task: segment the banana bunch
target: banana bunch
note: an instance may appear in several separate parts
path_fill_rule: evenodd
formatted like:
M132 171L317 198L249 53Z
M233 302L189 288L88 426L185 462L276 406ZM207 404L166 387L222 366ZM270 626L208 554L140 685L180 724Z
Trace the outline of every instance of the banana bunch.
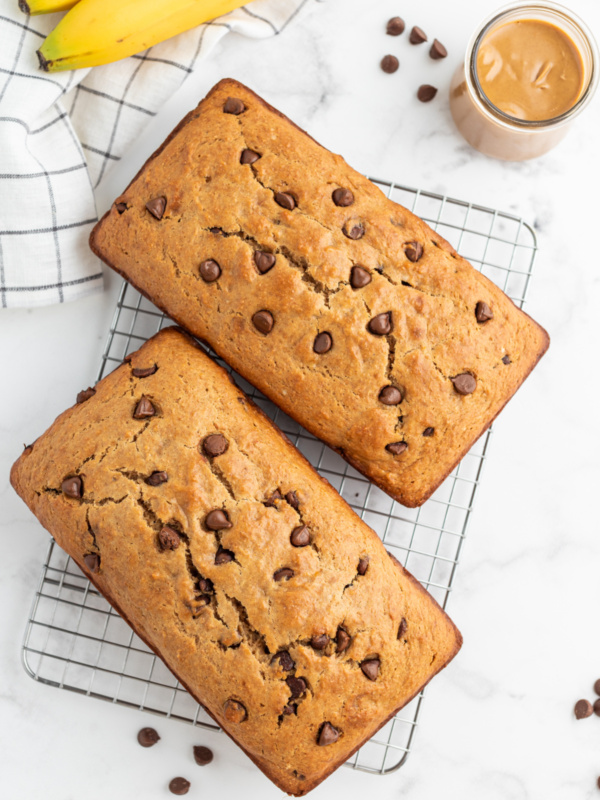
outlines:
M45 40L37 52L42 70L53 72L90 67L112 62L134 54L243 5L246 0L20 0L18 5L25 13L38 14L69 10Z

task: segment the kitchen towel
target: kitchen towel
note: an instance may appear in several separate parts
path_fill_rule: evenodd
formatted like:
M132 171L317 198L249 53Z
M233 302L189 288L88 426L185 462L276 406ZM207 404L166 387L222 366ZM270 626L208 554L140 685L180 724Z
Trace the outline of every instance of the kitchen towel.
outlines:
M70 301L102 289L102 265L88 248L88 237L97 217L93 191L113 163L117 162L148 121L225 34L230 31L260 39L279 33L306 5L317 0L259 0L122 61L92 69L50 74L39 69L36 51L60 18L58 14L30 17L20 11L16 0L0 0L0 255L0 307L30 307Z

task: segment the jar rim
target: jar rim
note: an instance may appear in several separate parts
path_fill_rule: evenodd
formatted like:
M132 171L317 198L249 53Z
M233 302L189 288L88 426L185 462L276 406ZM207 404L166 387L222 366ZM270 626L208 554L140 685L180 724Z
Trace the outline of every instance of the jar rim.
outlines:
M558 127L576 117L590 101L597 87L600 71L600 60L597 44L590 30L580 17L562 5L544 0L539 0L528 3L512 3L498 9L486 18L475 32L468 44L465 60L467 84L474 100L483 112L493 117L494 121L507 127L531 130ZM483 90L477 74L476 61L480 45L487 33L505 18L517 11L532 13L539 11L549 11L566 20L575 27L588 46L591 58L590 75L585 89L574 105L559 115L545 120L524 120L505 113L492 103Z

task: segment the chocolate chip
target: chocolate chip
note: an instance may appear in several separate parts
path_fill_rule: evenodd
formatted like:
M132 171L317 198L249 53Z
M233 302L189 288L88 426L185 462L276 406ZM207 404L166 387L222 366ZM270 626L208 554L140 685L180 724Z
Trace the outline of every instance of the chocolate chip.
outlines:
M262 503L267 507L276 507L276 501L283 499L280 492L277 488L266 501Z
M380 63L380 66L383 71L388 74L393 74L398 70L399 66L399 61L397 57L393 55L388 54L383 57Z
M434 435L434 430L436 430L432 427L428 427L426 428L425 428L422 434L425 437L430 437Z
M152 486L158 486L168 481L168 476L167 472L163 471L154 471L149 477L145 479L145 484Z
M369 564L370 559L369 556L364 556L360 558L357 568L358 575L364 576L367 571Z
M159 534L159 542L160 546L163 551L177 549L180 543L180 536L174 529L168 526L163 526Z
M150 214L156 218L157 220L161 220L164 214L166 207L167 199L163 196L152 199L146 204L146 208Z
M205 524L208 529L214 531L232 528L232 524L224 511L220 509L216 509L209 512L205 519Z
M276 203L285 209L290 210L290 211L295 209L297 204L295 197L291 194L286 192L278 192L274 194L274 199Z
M252 318L253 325L258 331L266 335L272 331L274 324L274 319L271 313L265 310L262 310L255 313Z
M211 434L205 438L202 444L202 447L205 454L210 457L216 457L225 453L228 448L228 443L225 437L221 434Z
M243 113L246 109L245 105L240 99L236 98L229 97L225 102L223 108L224 113L236 115Z
M280 568L274 573L273 577L275 581L289 580L295 575L294 571L290 568Z
M270 253L262 251L256 251L254 254L254 261L259 273L264 274L268 272L275 265L276 257Z
M382 336L389 334L393 330L392 316L392 312L384 312L377 315L370 320L367 327L369 331L375 335Z
M82 497L83 491L82 479L78 476L74 476L64 480L61 485L62 492L68 497L78 499Z
M290 715L297 714L297 707L296 705L292 703L287 703L282 710L282 714L285 715Z
M338 741L340 735L338 730L328 722L324 722L320 729L317 739L317 744L320 746L328 746Z
M295 490L287 492L285 496L286 501L290 506L298 511L300 503Z
M430 57L435 60L446 58L448 54L447 50L443 44L435 38L429 52Z
M380 663L379 659L375 658L361 662L360 666L363 673L369 680L374 681L377 679L379 671Z
M403 617L401 620L398 630L397 639L399 640L403 638L406 633L408 625L407 620Z
M311 647L314 649L319 651L325 649L329 643L329 636L326 634L322 634L320 635L316 635L311 638Z
M492 319L493 319L493 313L491 309L488 304L483 301L479 301L476 305L475 313L476 319L478 323L484 323Z
M189 790L191 785L189 781L182 777L176 777L170 781L169 785L169 789L172 794L177 795L186 795Z
M116 203L115 206L116 209L120 216L125 210L126 212L127 208L127 207L126 203L122 202L118 203Z
M272 659L271 664L278 660L281 668L285 671L292 671L295 667L295 663L288 651L279 651Z
M309 529L306 525L301 525L295 528L294 528L291 534L290 539L291 544L295 547L304 547L310 544L310 534Z
M413 263L418 261L422 257L423 253L423 246L419 242L414 241L405 243L404 248L405 254L408 259Z
M600 698L595 701L593 705L593 709L594 713L598 716L600 716Z
M306 681L300 677L292 677L287 677L286 682L291 692L291 695L293 699L299 698L306 691L307 687Z
M214 561L215 565L221 565L233 561L235 556L233 552L229 550L225 549L221 546L219 546Z
M222 272L218 263L212 259L208 259L201 262L199 269L200 275L205 282L210 283L216 281L221 276Z
M600 679L598 679L594 684L594 690L597 695L600 695Z
M406 442L403 441L399 442L389 443L385 448L388 452L395 456L395 455L399 455L407 450L408 446Z
M84 555L83 559L86 566L88 570L92 573L98 573L100 566L100 559L99 554L94 553Z
M155 374L159 367L155 363L154 365L146 368L132 368L132 376L138 378L145 378Z
M240 723L246 720L247 716L247 711L244 705L240 702L230 698L224 703L224 714L226 721L234 723Z
M332 335L328 332L323 332L318 334L315 338L313 345L313 351L318 354L324 354L331 350L333 344Z
M363 237L365 233L365 227L363 223L350 220L343 225L342 231L346 237L352 240L357 240Z
M427 36L421 28L414 26L411 31L409 36L409 40L411 44L420 44L427 41Z
M212 750L210 748L203 746L193 746L193 756L196 763L201 766L205 766L212 762L213 758L214 758Z
M250 149L247 148L242 151L240 159L240 164L252 164L261 158L260 154Z
M197 584L199 589L204 595L212 594L214 590L213 582L209 579L203 577L199 577Z
M502 361L505 365L508 365L512 363L512 362L509 356L508 355L504 355L506 356L503 356Z
M391 18L388 22L386 28L386 32L388 35L395 36L401 35L405 29L405 23L403 19L397 16Z
M348 632L344 628L340 626L337 630L336 637L336 652L341 653L347 650L351 642L351 638Z
M353 194L351 190L341 187L334 190L332 194L332 199L335 205L341 207L347 207L353 204L355 199Z
M155 729L150 727L145 727L138 732L137 737L138 742L141 746L146 748L154 746L161 738Z
M355 266L351 268L350 283L353 289L362 288L369 284L372 279L371 274L365 269L359 266Z
M379 394L379 401L385 405L392 406L400 404L403 399L403 393L399 388L389 385L382 388Z
M476 390L477 383L475 377L471 374L467 372L458 375L451 379L456 392L461 395L467 395L472 393Z
M591 716L593 712L593 708L591 703L588 700L582 699L575 704L574 712L576 719L580 720Z
M417 92L417 96L418 100L424 103L430 102L436 95L438 91L437 88L431 85L424 84L419 87Z
M156 413L155 408L151 402L146 396L142 396L142 397L137 404L133 414L134 419L144 419L153 417Z
M210 233L214 234L215 235L223 234L223 230L219 227L210 227L209 229Z
M89 386L86 390L82 390L77 394L76 401L77 404L81 404L91 398L96 393L96 389Z

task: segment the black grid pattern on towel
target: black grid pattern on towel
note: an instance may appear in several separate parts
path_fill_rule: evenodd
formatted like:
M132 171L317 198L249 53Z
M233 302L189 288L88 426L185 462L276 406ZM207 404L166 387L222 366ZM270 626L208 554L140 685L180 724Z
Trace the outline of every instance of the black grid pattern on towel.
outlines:
M236 20L248 18L264 28L264 36L278 35L311 0L289 0L285 3L255 3L186 33L177 47L165 42L120 62L116 73L114 65L96 68L81 80L77 71L52 75L38 70L34 54L49 31L47 19L23 15L16 0L0 14L0 28L6 33L7 45L0 54L0 129L11 135L10 126L21 126L25 142L14 162L24 162L0 175L0 306L48 304L72 299L102 286L102 272L99 261L90 254L86 244L92 227L97 220L93 192L111 165L120 160L133 137L156 112L166 97L157 97L155 77L173 93L195 68L204 50L216 39L206 34L219 30L225 33L239 28ZM3 110L17 107L18 93L25 97L40 82L48 86L48 106L40 109L39 124L33 124ZM89 126L89 118L109 120L109 125ZM26 294L37 295L29 304L22 296ZM164 57L165 52L177 54L181 59ZM87 131L82 142L78 137L78 130Z
M25 634L23 653L24 667L32 678L49 685L178 720L217 732L219 728L80 572L76 564L56 546L51 543ZM236 382L265 411L313 465L381 537L387 549L416 576L443 607L447 605L490 442L491 430L487 431L432 497L419 509L408 509L398 504L290 418L236 374ZM527 293L537 248L534 229L513 215L378 180L373 180L390 198L416 212L522 307ZM123 284L97 379L119 366L127 354L138 349L147 338L172 322L128 284ZM412 746L423 697L422 691L346 763L352 768L380 775L390 773L404 764Z

